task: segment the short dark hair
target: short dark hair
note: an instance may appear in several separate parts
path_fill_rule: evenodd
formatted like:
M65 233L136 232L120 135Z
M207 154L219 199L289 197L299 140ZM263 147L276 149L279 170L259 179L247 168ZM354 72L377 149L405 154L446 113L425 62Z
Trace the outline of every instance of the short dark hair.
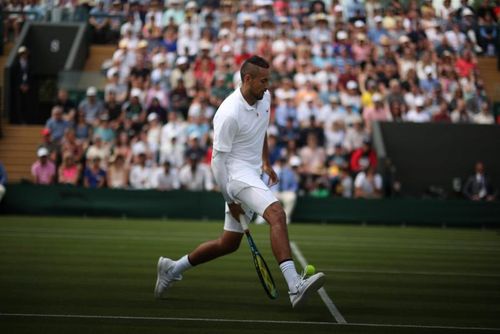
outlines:
M255 55L253 55L245 61L241 67L240 72L242 82L244 77L246 74L254 75L254 69L252 65L266 69L270 67L269 63L263 58L259 56Z

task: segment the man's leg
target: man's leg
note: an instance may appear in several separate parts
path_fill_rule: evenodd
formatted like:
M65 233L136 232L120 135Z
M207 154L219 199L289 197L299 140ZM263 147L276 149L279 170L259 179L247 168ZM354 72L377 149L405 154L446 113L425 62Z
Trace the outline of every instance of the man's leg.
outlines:
M226 212L224 231L218 239L208 241L201 244L189 254L182 257L176 261L174 261L168 258L160 257L157 266L157 279L154 293L156 298L162 298L165 292L173 282L178 281L182 279L182 273L196 265L201 264L236 251L239 247L243 235L243 231L240 224L235 219L231 217L230 213Z
M279 263L292 258L290 246L286 221L286 215L280 203L278 202L274 202L265 209L263 217L269 223L270 227L270 236L273 253L276 259Z
M194 266L207 262L214 259L231 253L237 250L239 247L243 234L238 232L227 231L225 230L221 236L217 239L208 241L199 245L199 246L188 255L189 262Z
M309 277L299 275L295 267L291 252L286 221L286 215L280 203L269 189L265 189L254 187L250 187L240 191L236 196L243 204L264 217L270 226L270 236L273 253L278 263L289 288L290 300L293 307L301 306L306 300L308 295L319 289L324 284L324 273L318 273Z

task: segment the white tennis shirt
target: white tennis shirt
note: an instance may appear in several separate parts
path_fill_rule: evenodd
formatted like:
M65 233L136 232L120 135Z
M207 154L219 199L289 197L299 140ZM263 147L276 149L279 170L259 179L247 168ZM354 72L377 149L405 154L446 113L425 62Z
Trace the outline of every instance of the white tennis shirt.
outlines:
M213 146L215 150L228 153L227 162L228 181L237 180L258 188L266 187L260 178L262 163L262 153L264 140L269 122L271 99L270 93L266 91L262 100L258 100L253 106L250 106L241 94L240 88L237 88L234 92L225 99L219 107L216 113L213 121L214 127L214 141Z

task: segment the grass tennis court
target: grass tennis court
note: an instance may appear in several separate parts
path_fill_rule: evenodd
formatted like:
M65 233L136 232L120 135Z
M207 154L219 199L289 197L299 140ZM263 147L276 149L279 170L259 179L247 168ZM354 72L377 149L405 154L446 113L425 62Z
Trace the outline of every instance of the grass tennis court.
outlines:
M255 241L271 267L281 295L275 302L268 299L258 281L246 241L236 253L187 272L183 281L172 287L169 300L155 301L153 297L157 258L161 255L177 258L207 238L219 236L222 224L209 222L18 217L0 216L0 333L302 333L451 333L500 332L500 234L493 230L419 228L340 225L315 225L295 224L290 226L291 238L306 259L328 275L325 290L348 324L339 326L321 298L316 294L302 310L293 310L290 306L284 281L271 255L266 226L251 226Z

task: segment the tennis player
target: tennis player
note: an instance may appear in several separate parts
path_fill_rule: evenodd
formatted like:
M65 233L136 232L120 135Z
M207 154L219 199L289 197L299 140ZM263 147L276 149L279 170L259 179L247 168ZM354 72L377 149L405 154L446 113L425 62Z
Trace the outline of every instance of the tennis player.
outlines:
M233 252L238 249L244 233L239 221L240 214L246 214L248 221L254 213L261 215L270 224L270 235L272 250L289 288L289 293L292 306L296 307L303 303L308 295L322 287L324 280L324 273L318 273L309 277L297 273L292 257L289 241L285 213L280 203L273 194L269 187L279 182L278 178L269 161L266 131L269 124L271 97L268 91L270 71L268 62L261 57L253 56L243 63L240 72L242 82L241 86L225 99L216 112L214 119L214 134L212 166L213 172L226 203L224 230L219 238L201 244L190 253L175 261L160 256L157 267L158 272L155 293L155 298L162 298L173 282L181 280L183 272L193 267ZM270 176L270 184L266 185L260 178L262 171Z

